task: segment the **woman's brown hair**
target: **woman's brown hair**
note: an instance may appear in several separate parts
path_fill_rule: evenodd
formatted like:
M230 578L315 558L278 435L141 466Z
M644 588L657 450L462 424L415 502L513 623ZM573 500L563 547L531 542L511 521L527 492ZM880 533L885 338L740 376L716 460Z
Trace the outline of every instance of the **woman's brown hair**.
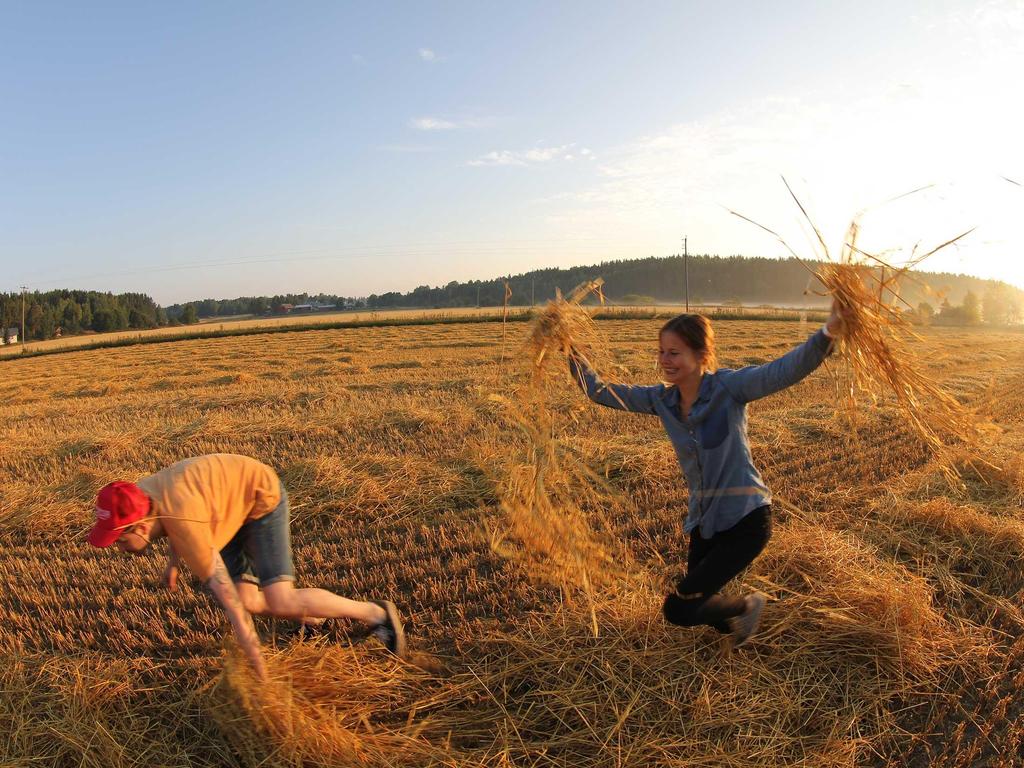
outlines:
M674 333L680 338L697 354L704 369L713 372L717 367L717 361L713 328L710 321L706 316L698 314L682 314L673 318L664 324L659 332L659 336L667 331Z

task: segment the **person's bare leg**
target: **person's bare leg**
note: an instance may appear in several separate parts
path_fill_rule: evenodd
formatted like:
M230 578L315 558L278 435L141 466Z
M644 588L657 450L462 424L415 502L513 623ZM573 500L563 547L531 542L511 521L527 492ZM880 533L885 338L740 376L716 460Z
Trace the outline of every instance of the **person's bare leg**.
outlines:
M287 618L315 625L319 620L331 618L348 618L358 620L373 626L381 625L388 617L383 608L374 603L350 600L323 589L313 588L296 589L292 581L280 581L263 587L263 595L270 612L280 618Z
M250 582L242 581L236 581L235 585L243 605L250 614L257 615L266 615L270 613L269 607L263 594L258 586Z
M270 608L261 589L253 583L244 581L236 581L236 586L244 607L252 615L271 615ZM325 619L308 617L300 622L310 627L320 627Z

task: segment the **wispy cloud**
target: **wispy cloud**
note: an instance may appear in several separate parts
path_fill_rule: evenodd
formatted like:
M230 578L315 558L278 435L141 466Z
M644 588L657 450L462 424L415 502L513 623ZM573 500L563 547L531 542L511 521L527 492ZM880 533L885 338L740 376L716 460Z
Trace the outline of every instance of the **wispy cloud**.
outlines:
M412 127L424 131L437 131L452 130L458 127L456 123L451 121L433 117L419 117L411 120Z
M432 63L441 61L442 59L435 51L429 48L418 48L418 54L421 60Z
M984 44L990 46L1008 47L1020 51L1024 45L1022 38L1024 31L1024 5L1017 0L988 0L974 6L950 11L944 20L948 30L962 39L966 36L968 41L973 45ZM930 24L933 28L938 25Z
M393 144L388 144L377 146L378 151L406 154L433 153L438 151L437 147L421 145Z
M361 54L357 53L352 53L350 56L351 60L355 65L360 66L365 66L367 62L365 57Z
M573 149L576 143L572 143L553 147L538 147L522 150L497 150L489 152L467 163L472 166L522 166L540 164L555 161L573 161L576 157ZM593 154L589 148L583 148L578 151L579 156L589 159L593 159Z
M409 123L412 128L423 131L439 131L464 130L488 128L499 122L498 118L486 116L462 117L451 118L447 117L424 116L411 119Z
M785 175L836 255L851 218L863 211L860 246L894 261L916 244L933 245L976 225L988 238L1020 242L1005 223L1017 220L1009 212L1013 187L997 179L999 174L1013 177L1021 162L1013 159L1014 133L1022 117L1019 102L999 97L999 70L992 69L989 77L977 76L986 68L955 77L916 79L913 88L901 87L902 79L852 98L766 98L663 129L620 146L603 148L595 176L579 188L546 198L547 224L566 232L595 234L623 252L663 252L677 246L679 235L689 234L691 250L786 256L772 237L728 214L733 209L776 229L802 255L817 255L817 243L779 178ZM1015 272L1024 284L1024 269L1014 266L994 249L976 252L974 270ZM927 268L965 271L961 257L976 247L973 241L959 249L931 258ZM893 204L884 201L931 182L937 191ZM982 114L987 141L976 141Z

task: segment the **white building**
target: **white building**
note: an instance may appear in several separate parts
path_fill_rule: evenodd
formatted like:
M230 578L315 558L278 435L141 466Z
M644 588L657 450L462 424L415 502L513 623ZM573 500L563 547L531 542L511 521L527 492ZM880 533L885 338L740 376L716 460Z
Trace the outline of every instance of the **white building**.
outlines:
M2 338L2 344L14 344L18 343L18 327L12 327L3 329Z

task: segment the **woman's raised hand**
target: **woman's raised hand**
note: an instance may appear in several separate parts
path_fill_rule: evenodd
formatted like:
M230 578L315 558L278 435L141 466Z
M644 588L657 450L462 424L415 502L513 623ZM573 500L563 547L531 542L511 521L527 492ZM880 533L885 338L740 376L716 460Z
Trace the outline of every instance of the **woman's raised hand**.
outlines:
M843 335L846 330L847 321L852 318L853 312L847 307L840 303L837 298L833 298L831 309L831 313L826 323L826 329L829 335L835 337Z

